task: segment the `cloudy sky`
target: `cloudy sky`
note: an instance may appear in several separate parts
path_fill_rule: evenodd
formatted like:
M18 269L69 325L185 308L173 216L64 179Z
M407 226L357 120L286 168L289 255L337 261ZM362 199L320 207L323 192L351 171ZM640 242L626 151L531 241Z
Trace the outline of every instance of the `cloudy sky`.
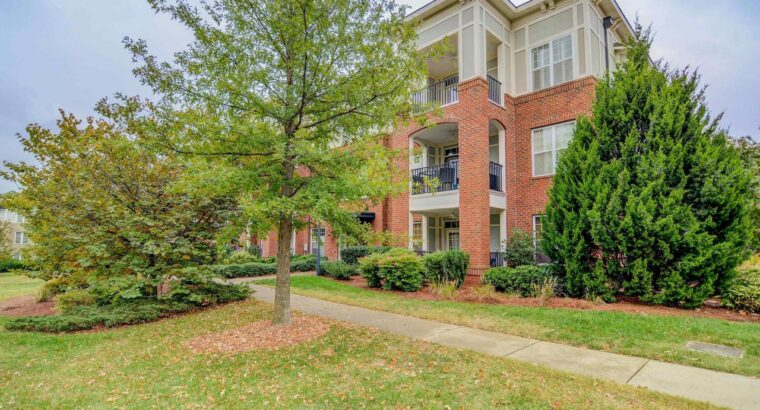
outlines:
M155 15L144 0L0 0L0 161L28 160L16 138L30 122L53 128L59 107L81 116L91 115L95 101L119 91L128 94L151 95L131 75L131 57L122 47L121 40L126 36L146 39L152 52L165 59L190 41L188 32L163 15ZM733 135L750 135L760 141L760 77L757 73L760 65L760 2L753 0L617 0L631 22L638 15L642 22L653 25L656 37L653 53L655 58L665 58L676 66L698 67L709 86L707 95L712 112L725 112L724 125L729 126ZM11 182L0 180L0 193L17 188ZM429 0L403 0L400 2L416 8Z

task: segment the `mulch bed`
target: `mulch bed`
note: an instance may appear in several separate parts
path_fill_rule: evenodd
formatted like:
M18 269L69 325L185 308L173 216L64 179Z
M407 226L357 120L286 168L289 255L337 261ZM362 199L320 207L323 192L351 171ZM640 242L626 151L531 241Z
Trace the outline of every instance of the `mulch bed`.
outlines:
M636 313L643 315L655 315L701 317L743 322L753 322L760 323L760 314L733 311L725 308L706 306L692 310L681 309L670 307L654 305L649 305L631 298L619 298L618 302L610 304L602 303L595 303L587 300L561 297L556 297L546 302L543 307L575 309L580 310L613 311L617 312ZM454 299L446 299L432 292L430 287L426 287L417 292L385 291L368 287L365 279L359 276L354 276L348 281L339 281L348 285L379 292L390 292L403 297L432 301L451 300L461 302L531 307L541 307L540 302L534 298L523 298L496 292L494 296L485 300L472 291L481 284L481 278L477 276L468 276Z
M0 316L22 317L29 316L39 316L52 315L57 313L54 309L55 304L54 301L42 302L37 302L36 296L21 296L0 302Z
M316 339L326 334L331 328L331 322L315 316L294 315L291 324L286 326L275 326L268 320L259 321L243 327L222 332L200 336L189 341L185 344L190 350L196 353L221 353L234 354L259 349L275 350L283 347L296 345Z

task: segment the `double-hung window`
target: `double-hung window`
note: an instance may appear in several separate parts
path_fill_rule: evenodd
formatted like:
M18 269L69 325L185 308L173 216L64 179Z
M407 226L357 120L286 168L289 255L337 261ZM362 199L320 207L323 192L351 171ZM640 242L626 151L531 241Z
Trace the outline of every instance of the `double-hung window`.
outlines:
M25 233L23 232L16 232L15 235L15 244L26 244L28 243L28 239Z
M545 44L534 47L531 51L531 63L533 90L538 90L569 81L573 79L573 52L572 35L569 34Z
M558 161L560 155L568 146L574 130L575 121L532 130L533 170L533 176L547 176L555 174Z

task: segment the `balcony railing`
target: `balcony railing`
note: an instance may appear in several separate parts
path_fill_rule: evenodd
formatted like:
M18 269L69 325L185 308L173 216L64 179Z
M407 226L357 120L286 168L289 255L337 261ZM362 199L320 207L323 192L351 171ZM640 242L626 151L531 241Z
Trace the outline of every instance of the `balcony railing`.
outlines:
M412 97L412 102L418 112L429 109L436 105L445 105L458 102L458 76L452 76L442 81L428 86L424 89L416 93Z
M498 191L501 192L502 190L503 167L501 164L490 162L489 165L489 186L490 190Z
M425 194L439 192L453 191L459 189L459 175L457 162L451 162L451 163L414 169L411 171L412 185L412 195Z
M488 88L488 96L489 100L499 105L502 105L502 100L501 83L497 80L489 75L487 76Z
M503 255L501 252L490 252L490 266L493 267L499 267L504 266L504 262Z

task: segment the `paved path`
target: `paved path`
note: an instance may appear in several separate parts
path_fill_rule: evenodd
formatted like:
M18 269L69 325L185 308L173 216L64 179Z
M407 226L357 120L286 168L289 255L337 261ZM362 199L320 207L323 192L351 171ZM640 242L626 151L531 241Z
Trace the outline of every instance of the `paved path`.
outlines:
M642 386L660 392L738 409L760 409L760 379L611 353L603 352L487 331L330 302L318 299L291 294L291 307L303 312L380 329L387 332L449 346L472 350L490 355L524 361L557 369L636 386ZM250 285L255 292L252 297L270 303L274 300L274 288L257 285Z

